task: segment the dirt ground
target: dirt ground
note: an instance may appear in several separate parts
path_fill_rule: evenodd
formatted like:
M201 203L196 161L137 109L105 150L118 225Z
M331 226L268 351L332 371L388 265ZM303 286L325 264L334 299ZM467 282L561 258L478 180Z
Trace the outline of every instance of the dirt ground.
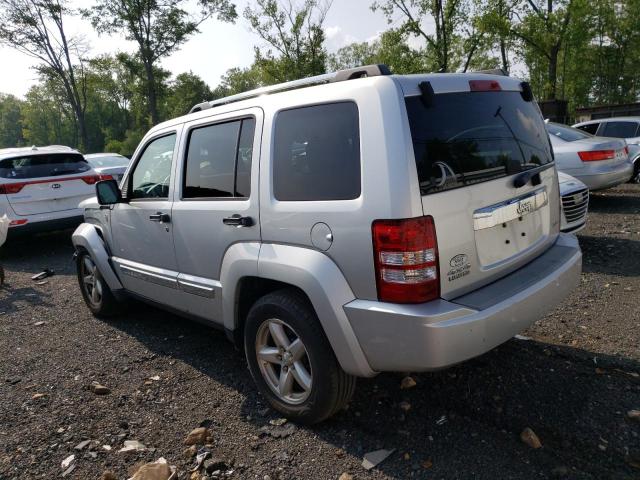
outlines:
M627 185L592 196L588 226L579 236L585 257L581 286L558 308L526 332L484 356L443 372L415 375L416 388L400 390L401 375L386 374L360 382L350 407L329 421L312 428L269 424L278 417L257 394L242 357L220 332L145 306L138 306L120 318L105 322L92 317L83 303L76 282L69 232L38 237L4 246L0 260L7 270L7 284L0 292L0 479L58 478L63 474L62 461L73 454L75 468L65 478L98 479L107 469L123 480L137 463L164 457L179 469L181 479L190 478L194 460L185 457L183 440L192 429L204 425L212 431L211 451L220 461L220 478L256 479L336 479L346 471L357 479L431 478L436 479L522 479L545 478L596 479L640 479L640 421L627 418L627 412L640 407L640 185ZM381 448L396 450L385 462L368 472L361 465L364 453ZM521 441L520 434L528 426L541 440L542 448L533 449ZM118 453L125 440L138 440L150 449L140 452ZM53 268L57 274L40 285L29 278L44 267ZM96 381L110 389L107 395L95 395L88 387Z

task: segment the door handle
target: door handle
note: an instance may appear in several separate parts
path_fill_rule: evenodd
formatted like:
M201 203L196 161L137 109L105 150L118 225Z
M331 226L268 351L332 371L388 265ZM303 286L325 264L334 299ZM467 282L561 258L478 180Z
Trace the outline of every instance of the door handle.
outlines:
M229 217L223 218L223 223L226 225L240 227L248 227L253 226L254 222L252 218L248 216L244 217L238 214L235 214Z
M149 220L152 221L162 223L170 223L170 215L165 213L159 212L156 213L149 216Z

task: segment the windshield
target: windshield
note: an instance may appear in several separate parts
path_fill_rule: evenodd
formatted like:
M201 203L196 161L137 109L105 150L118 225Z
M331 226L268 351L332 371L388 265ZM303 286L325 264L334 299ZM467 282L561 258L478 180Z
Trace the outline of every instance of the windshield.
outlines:
M92 166L96 168L109 167L127 167L129 163L129 159L125 157L121 156L103 156L99 157L90 157L86 159Z
M82 173L87 171L91 168L82 155L71 153L65 153L61 154L49 154L25 156L0 160L0 178L21 179L48 177Z
M406 98L406 103L421 191L423 195L496 179L550 163L553 159L549 139L540 113L535 103L523 101L520 92L471 92L439 94L434 96L432 104L426 108L419 96Z
M547 123L546 127L549 134L567 142L571 142L586 139L592 137L592 135L578 129L563 125L554 123Z

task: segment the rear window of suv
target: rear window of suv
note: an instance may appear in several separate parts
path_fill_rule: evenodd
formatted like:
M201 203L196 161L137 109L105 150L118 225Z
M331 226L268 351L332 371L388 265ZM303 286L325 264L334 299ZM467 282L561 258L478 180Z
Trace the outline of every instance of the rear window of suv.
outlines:
M553 161L550 143L542 117L535 103L524 101L520 92L473 92L436 94L431 104L427 107L419 96L405 98L421 191L423 195L493 180L545 165Z
M24 156L0 160L0 177L10 179L26 179L46 177L51 177L82 173L88 171L91 167L82 155L70 153L58 153L54 154L47 154Z

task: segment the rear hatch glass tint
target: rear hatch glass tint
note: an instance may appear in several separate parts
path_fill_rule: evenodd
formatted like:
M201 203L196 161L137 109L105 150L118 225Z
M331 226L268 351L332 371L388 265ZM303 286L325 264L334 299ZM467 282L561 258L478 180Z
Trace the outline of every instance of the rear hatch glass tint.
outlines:
M426 107L420 96L406 97L406 103L421 191L423 195L449 190L500 178L545 165L553 161L551 148L543 120L536 104L524 101L520 92L465 92L438 94L434 96L430 105Z
M13 179L28 179L59 176L82 173L88 171L91 167L81 154L69 153L57 153L55 154L49 154L29 155L20 157L5 159L0 161L0 178Z

